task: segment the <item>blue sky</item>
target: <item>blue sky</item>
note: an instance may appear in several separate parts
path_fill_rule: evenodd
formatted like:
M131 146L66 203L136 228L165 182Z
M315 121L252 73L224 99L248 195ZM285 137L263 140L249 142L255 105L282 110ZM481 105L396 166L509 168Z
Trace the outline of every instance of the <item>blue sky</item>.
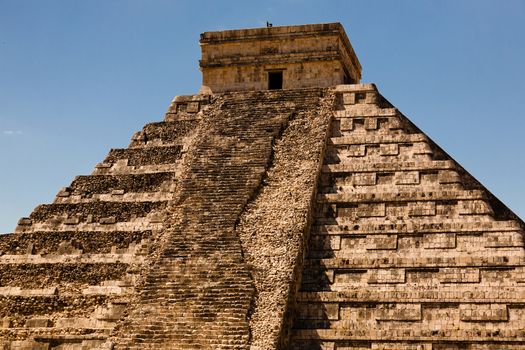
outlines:
M198 38L203 31L264 26L267 20L277 25L331 22L340 22L344 25L363 67L363 82L374 82L388 99L515 212L525 219L525 189L522 182L525 172L525 0L442 0L438 1L388 0L315 1L303 0L267 1L67 0L0 0L0 232L12 232L19 217L27 216L37 204L51 202L59 188L67 186L76 175L91 173L94 165L102 160L111 148L126 147L132 134L148 122L161 120L173 96L196 93L200 85Z

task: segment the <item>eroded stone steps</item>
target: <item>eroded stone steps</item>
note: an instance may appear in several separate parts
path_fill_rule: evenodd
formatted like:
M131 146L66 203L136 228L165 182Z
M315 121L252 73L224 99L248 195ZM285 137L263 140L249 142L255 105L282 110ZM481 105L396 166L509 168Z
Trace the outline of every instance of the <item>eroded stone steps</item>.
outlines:
M95 168L92 175L129 175L136 174L134 175L150 174L166 172L170 172L176 174L176 177L178 177L178 170L177 164L168 164L137 166L128 166L125 164L105 164L99 163Z
M152 238L152 230L134 232L116 231L111 233L98 231L88 232L69 231L47 232L35 232L19 233L0 235L0 257L6 254L13 255L38 254L42 255L49 254L65 254L75 252L87 254L96 253L107 253L116 252L129 249L130 245L139 243Z
M182 146L178 145L173 146L154 147L140 148L112 149L102 163L106 165L117 163L118 161L127 160L126 165L131 166L156 165L163 164L175 164L181 157Z
M166 207L167 201L141 202L108 202L94 201L87 203L59 204L46 204L40 205L30 214L29 219L34 223L44 222L53 220L58 221L63 221L71 219L71 225L77 224L81 222L99 222L103 223L104 219L112 218L110 223L129 221L131 218L142 217L146 217L149 213L161 211Z
M103 175L77 176L70 185L59 193L60 197L73 196L80 196L83 198L89 198L96 194L109 194L122 195L128 193L155 192L159 192L163 191L170 192L170 186L175 180L175 174L172 172L158 172L160 173L140 174Z
M253 290L251 277L242 257L242 249L238 238L233 231L240 212L257 188L270 161L272 139L277 138L293 113L303 108L295 100L288 108L279 108L283 101L289 98L286 93L268 93L275 96L275 104L270 106L254 103L261 93L238 94L235 103L224 103L232 97L219 95L208 108L202 120L208 122L208 137L198 141L193 150L189 149L187 155L191 159L188 177L182 177L178 183L182 200L177 211L188 220L177 226L164 248L159 261L149 275L140 291L142 303L152 307L129 319L133 337L116 348L133 349L133 342L141 342L144 348L154 348L153 344L169 344L173 347L182 348L192 343L188 348L195 348L199 343L203 348L226 349L245 348L248 334L246 318ZM164 326L161 330L153 321L160 316L172 315L173 328ZM220 319L213 319L212 315L220 315ZM237 319L235 323L227 320Z
M71 263L43 263L37 264L29 263L7 264L0 264L0 285L4 286L17 287L28 289L33 289L47 287L53 287L62 284L76 284L76 286L89 285L98 285L104 281L109 280L118 280L125 277L129 264L115 261L108 263L93 263L89 262Z
M41 334L37 336L35 340L24 340L0 341L0 346L4 346L6 349L21 350L53 350L57 349L80 350L84 350L88 349L93 350L109 350L112 348L112 344L106 341L107 335L102 333L98 334L94 333L94 334L83 335L82 333L86 333L86 330L74 330L76 335L66 333L61 335L59 334L45 334L45 332L40 332ZM1 337L5 339L2 335Z
M156 146L178 145L176 144L184 145L186 137L190 136L195 130L198 124L198 120L180 120L182 121L162 122L157 122L146 124L141 131L133 135L129 148L140 148Z
M108 319L109 315L102 315L106 308L101 306L113 305L113 303L119 303L115 305L127 305L122 300L122 296L105 295L58 294L55 287L55 295L31 295L20 290L18 295L14 291L10 294L0 294L0 318L4 319L9 318L10 322L9 327L23 327L27 319L44 318L52 319L55 318L68 318L75 317L78 312L73 309L82 307L88 312L95 312L98 308L99 317ZM7 325L3 328L8 328Z

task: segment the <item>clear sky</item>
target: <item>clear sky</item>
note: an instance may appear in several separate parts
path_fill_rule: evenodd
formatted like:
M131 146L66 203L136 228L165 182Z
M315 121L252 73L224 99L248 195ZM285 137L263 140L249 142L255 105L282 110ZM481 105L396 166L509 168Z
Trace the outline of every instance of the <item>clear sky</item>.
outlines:
M200 52L198 44L199 34L205 31L264 26L267 21L280 25L332 22L342 22L363 67L363 82L376 82L380 92L515 212L525 219L525 136L525 0L395 0L312 1L308 0L221 1L135 0L0 0L0 232L12 232L19 217L27 216L38 203L50 203L59 189L69 184L75 175L89 174L111 148L127 147L132 134L148 122L161 120L173 96L197 93L201 77L198 67Z

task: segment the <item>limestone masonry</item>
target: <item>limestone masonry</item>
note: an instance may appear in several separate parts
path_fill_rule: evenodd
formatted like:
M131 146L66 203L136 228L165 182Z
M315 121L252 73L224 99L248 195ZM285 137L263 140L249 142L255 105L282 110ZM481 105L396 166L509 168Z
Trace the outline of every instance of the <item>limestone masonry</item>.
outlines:
M525 350L525 252L523 248L523 222L384 98L373 84L359 84L362 68L340 23L327 24L210 32L201 34L203 86L199 95L175 97L162 121L148 124L133 136L127 149L113 149L89 176L79 176L58 192L54 203L40 205L18 223L15 233L0 235L0 349L25 350L143 349L320 350Z

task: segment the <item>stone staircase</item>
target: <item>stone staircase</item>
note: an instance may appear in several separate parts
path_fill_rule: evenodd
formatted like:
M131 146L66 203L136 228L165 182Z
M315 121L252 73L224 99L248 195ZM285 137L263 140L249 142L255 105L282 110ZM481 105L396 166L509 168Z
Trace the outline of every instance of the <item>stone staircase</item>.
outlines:
M379 94L374 85L341 85L337 90L338 105L324 162L316 206L316 216L312 229L300 289L296 299L291 349L355 350L368 349L424 350L525 349L525 256L523 248L523 223L491 194Z
M310 110L316 110L323 92L319 88L314 90L229 93L218 95L202 118L202 130L188 149L186 168L179 179L178 200L169 210L168 231L159 256L141 289L136 308L123 327L123 337L118 340L116 349L247 349L250 339L249 320L255 288L252 278L252 270L245 260L242 242L236 230L245 207L258 194L268 171L272 169L273 145L281 139L292 119Z

